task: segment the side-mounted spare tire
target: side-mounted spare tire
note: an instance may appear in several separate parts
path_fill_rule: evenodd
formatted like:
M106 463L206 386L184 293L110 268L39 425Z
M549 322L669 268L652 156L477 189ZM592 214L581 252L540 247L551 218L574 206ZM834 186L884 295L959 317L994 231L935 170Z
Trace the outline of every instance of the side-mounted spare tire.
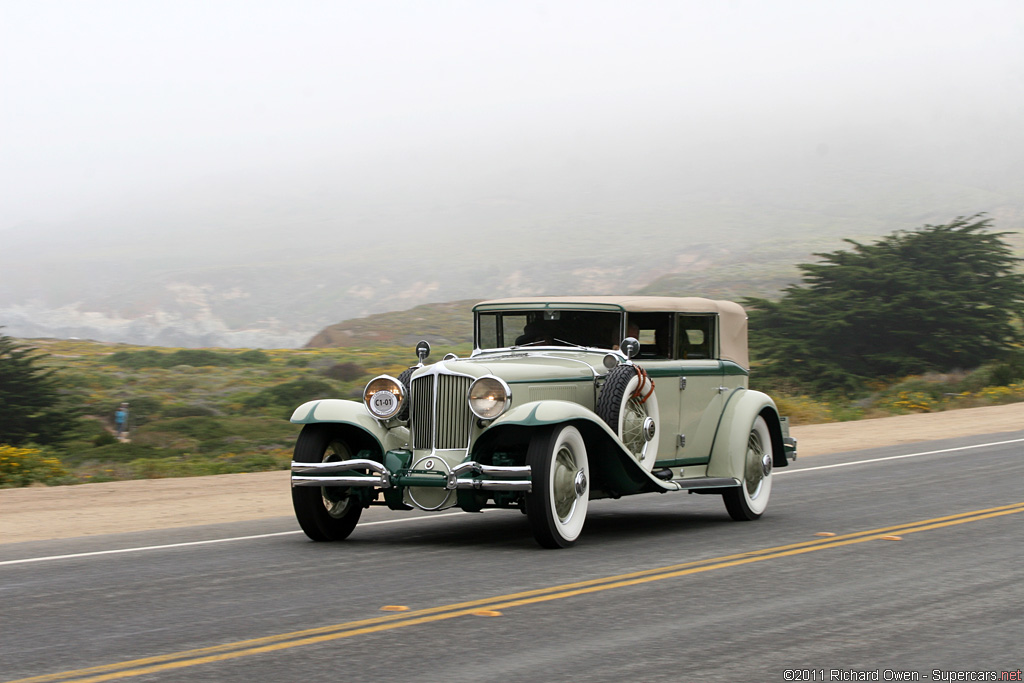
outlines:
M596 412L619 437L627 449L645 470L651 471L656 460L660 436L659 429L660 424L658 406L653 382L639 366L627 364L615 367L608 374L597 403Z
M418 368L414 367L410 367L402 372L397 379L401 384L405 392L405 403L396 417L400 420L408 420L410 412L411 394L411 378L414 372Z

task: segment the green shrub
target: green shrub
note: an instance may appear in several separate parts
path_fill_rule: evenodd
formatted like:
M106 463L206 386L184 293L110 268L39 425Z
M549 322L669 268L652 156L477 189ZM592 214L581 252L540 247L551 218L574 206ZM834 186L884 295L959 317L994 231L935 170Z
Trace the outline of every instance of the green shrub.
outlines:
M250 350L237 354L236 358L247 364L265 364L270 363L271 359L266 353L260 350Z
M159 426L162 431L174 432L204 442L220 439L230 435L230 432L221 421L208 417L196 417L192 418L181 418L162 420Z
M165 367L172 367L178 365L188 365L196 367L205 366L225 366L236 365L238 361L236 355L202 349L183 349L173 352L167 356Z
M298 379L261 390L256 394L244 400L243 404L250 408L258 408L278 406L294 407L311 400L336 396L337 392L331 384L320 380L312 379Z
M139 351L119 351L109 356L107 362L122 368L137 369L154 367L167 368L184 365L196 367L225 367L243 364L267 364L272 359L261 350L250 350L239 353L208 350L209 349L183 349L168 353L146 349Z
M368 374L366 370L356 363L352 362L334 364L334 365L322 371L323 375L331 379L348 382L354 381Z
M123 368L136 369L151 367L165 367L164 362L166 355L155 350L143 350L141 351L119 351L110 355L107 360L111 364L116 365Z
M94 447L100 447L113 444L118 443L118 439L113 435L107 432L104 432L94 437L92 441Z
M219 411L211 407L199 404L186 404L182 405L173 405L166 408L162 411L163 417L167 418L190 417L215 417L221 414Z

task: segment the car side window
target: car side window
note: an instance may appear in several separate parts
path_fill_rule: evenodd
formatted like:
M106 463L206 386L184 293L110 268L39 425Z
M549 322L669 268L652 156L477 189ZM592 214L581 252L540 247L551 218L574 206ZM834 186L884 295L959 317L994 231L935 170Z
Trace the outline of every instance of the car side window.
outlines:
M677 357L684 359L709 359L718 358L717 341L715 337L717 316L713 315L688 315L684 314L679 316L678 321L676 338L677 344Z
M630 313L628 319L627 334L638 339L640 343L640 352L636 358L643 359L669 359L673 357L672 326L672 313Z

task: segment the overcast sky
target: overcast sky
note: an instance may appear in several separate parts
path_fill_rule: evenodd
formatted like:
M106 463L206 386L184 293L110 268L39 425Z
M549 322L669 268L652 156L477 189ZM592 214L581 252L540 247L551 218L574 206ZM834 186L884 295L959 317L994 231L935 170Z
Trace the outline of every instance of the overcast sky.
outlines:
M207 215L209 230L232 229L257 206L262 220L271 206L283 220L316 221L347 206L376 207L500 199L501 192L579 208L617 188L649 186L687 166L672 182L726 183L752 163L773 164L838 153L871 155L869 140L883 140L891 158L927 150L957 158L973 149L1018 151L1024 125L1024 2L1008 0L571 1L562 2L436 1L0 0L0 232L28 223L100 232L105 222L132 215L135 226L159 225L160 217Z

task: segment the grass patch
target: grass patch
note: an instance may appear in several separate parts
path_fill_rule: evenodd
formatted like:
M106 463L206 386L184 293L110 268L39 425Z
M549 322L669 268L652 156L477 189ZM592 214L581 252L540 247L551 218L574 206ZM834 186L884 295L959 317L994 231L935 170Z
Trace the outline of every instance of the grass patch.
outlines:
M0 487L216 474L287 468L299 427L287 421L295 407L314 398L358 398L368 378L381 374L398 375L416 360L410 347L280 349L261 351L155 349L84 341L32 340L32 344L48 354L40 364L56 369L64 379L64 398L82 416L69 440L59 448L0 448L8 459L0 461ZM832 422L1024 401L1024 360L1013 358L968 372L924 375L873 386L868 396L809 396L775 385L767 391L795 425ZM129 443L120 442L112 433L114 412L123 401L129 403ZM468 344L434 349L434 358L451 351L465 357L471 350Z

